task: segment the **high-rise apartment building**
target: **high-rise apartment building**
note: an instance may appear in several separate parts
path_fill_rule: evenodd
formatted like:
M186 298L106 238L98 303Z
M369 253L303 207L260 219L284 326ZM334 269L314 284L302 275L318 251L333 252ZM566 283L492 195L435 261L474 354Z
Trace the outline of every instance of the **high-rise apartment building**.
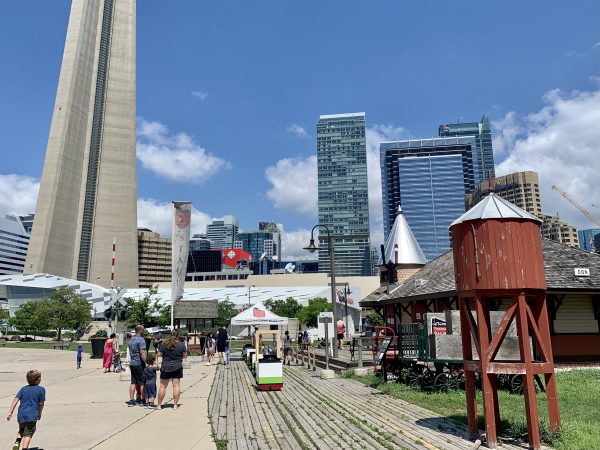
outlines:
M380 143L380 161L382 173L382 188L384 223L384 233L386 242L395 220L399 205L401 206L406 219L426 257L431 260L450 249L449 224L465 211L464 204L465 195L472 190L479 181L478 160L474 157L475 145L475 136L467 136L390 142Z
M113 238L117 240L116 282L126 288L138 287L136 168L136 0L72 0L70 15L57 91L25 271L29 273L43 272L108 286L110 282Z
M15 274L23 273L30 237L23 224L19 216L7 214L3 217L0 217L0 275Z
M207 225L206 237L211 241L211 249L233 248L234 241L238 240L237 236L239 228L239 222L238 218L232 215L227 215L220 219L216 219L212 221L212 223Z
M145 228L140 228L138 231L138 251L139 285L140 288L148 288L158 283L170 282L172 273L172 243L170 238L161 238L160 234Z
M510 174L492 179L494 193L500 197L508 201L522 209L536 216L542 216L542 204L540 194L538 173L532 171L524 171ZM489 180L484 180L477 186L473 192L467 194L465 198L465 206L467 210L471 208L488 195L490 191Z
M543 237L549 239L574 247L579 247L579 242L577 228L566 223L560 220L559 216L551 216L543 214L539 217L543 220L541 227L541 232Z
M490 171L492 178L495 177L495 168L493 152L491 130L489 117L484 114L480 122L461 123L440 125L438 128L438 135L442 137L475 136L476 149L474 153L477 160L478 174L478 179L483 180L489 178Z
M335 262L336 274L345 276L358 275L370 275L371 270L368 188L365 130L365 113L352 113L351 114L321 115L317 124L318 195L318 210L319 224L327 226L335 239ZM328 273L330 269L330 258L327 251L326 231L321 227L319 233L319 271Z

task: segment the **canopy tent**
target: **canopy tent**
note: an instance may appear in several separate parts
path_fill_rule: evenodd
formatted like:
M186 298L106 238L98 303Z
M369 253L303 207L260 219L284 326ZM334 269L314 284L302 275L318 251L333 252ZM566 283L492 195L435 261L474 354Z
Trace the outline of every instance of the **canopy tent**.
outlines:
M278 316L267 309L263 303L256 303L236 316L231 319L231 325L287 325L288 323L288 318Z

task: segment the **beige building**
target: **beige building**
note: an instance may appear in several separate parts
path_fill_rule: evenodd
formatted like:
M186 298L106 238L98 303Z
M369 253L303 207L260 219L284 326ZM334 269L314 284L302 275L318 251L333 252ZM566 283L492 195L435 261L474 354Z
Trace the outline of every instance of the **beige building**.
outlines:
M543 220L541 231L543 237L572 246L579 246L577 228L561 221L558 216L550 216L543 213L539 185L538 173L532 171L526 171L506 175L493 180L495 194ZM467 210L474 206L490 192L488 180L480 183L474 191L465 197L465 205Z
M127 288L138 287L136 167L136 0L73 0L71 8L62 62L35 216L24 273L46 273L110 286L113 238L117 242L116 283Z
M160 234L144 228L138 229L138 254L139 288L147 288L160 283L171 282L172 245L170 238L161 238Z
M540 215L539 217L543 220L541 227L541 232L543 237L566 244L570 246L579 248L579 241L577 228L565 223L560 220L559 216Z
M528 212L537 216L542 216L542 206L540 194L538 174L533 171L524 171L503 176L493 179L494 189L495 194ZM465 200L466 211L470 209L486 196L490 193L489 180L480 183L473 192L466 195Z

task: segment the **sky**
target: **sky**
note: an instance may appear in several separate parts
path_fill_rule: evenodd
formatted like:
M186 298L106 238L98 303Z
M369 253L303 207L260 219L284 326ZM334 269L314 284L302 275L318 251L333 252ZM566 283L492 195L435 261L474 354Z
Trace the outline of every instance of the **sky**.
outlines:
M600 219L600 192L598 170L600 138L600 2L583 0L572 3L557 1L448 2L352 1L231 1L219 2L139 0L137 4L137 100L138 224L169 236L172 200L193 201L192 232L204 232L207 222L231 213L239 218L241 230L257 230L259 221L273 221L283 225L283 254L288 257L305 256L310 230L317 222L316 123L320 114L366 112L371 238L374 247L383 242L379 142L396 139L434 137L441 123L478 121L485 112L491 118L497 176L526 169L539 172L544 211L583 229L595 226L551 188L554 183L571 194ZM71 1L24 0L4 3L0 23L0 213L34 213L57 85Z

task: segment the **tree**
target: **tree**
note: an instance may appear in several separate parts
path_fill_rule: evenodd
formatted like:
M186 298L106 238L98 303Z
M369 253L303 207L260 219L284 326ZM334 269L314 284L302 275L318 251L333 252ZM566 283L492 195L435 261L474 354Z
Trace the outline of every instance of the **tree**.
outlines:
M221 326L226 327L228 326L232 318L238 314L238 310L236 309L235 304L226 297L226 299L218 302L218 317L215 322L217 326Z
M158 291L158 285L150 287L141 299L125 298L126 303L125 308L127 316L126 321L127 325L130 326L142 325L145 327L155 326L159 320L162 324L164 317L164 306L159 305L161 298L157 297ZM168 307L168 320L165 325L170 324L170 304ZM163 316L161 319L158 319L159 316Z
M58 341L61 337L62 329L77 329L87 326L92 320L91 307L87 300L75 292L72 288L66 287L61 287L52 293L51 298L38 301L42 313L46 314L49 319L49 328L55 329L58 334Z
M30 301L20 306L15 313L14 317L9 319L10 324L15 327L21 332L25 333L25 337L27 337L28 333L32 332L35 339L35 332L46 330L50 327L49 315L42 300L39 301Z
M156 318L156 326L161 327L166 327L170 325L171 321L171 304L166 304L159 307L158 311L158 315Z
M269 299L264 302L265 306L271 311L275 314L284 317L293 318L297 318L303 307L293 297L289 297L284 300L280 299Z
M376 312L377 311L372 311L368 314L367 318L368 318L371 325L372 326L383 326L385 322L384 321L381 315Z
M305 307L299 312L298 317L299 321L307 326L312 327L316 327L318 324L318 317L321 312L329 311L333 310L331 305L326 298L318 297L309 300L309 305Z

